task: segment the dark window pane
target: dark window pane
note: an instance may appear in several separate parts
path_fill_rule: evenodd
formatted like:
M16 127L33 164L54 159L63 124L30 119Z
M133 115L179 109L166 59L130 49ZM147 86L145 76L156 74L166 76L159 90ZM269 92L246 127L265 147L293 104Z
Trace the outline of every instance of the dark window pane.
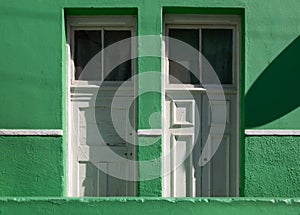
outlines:
M116 67L111 71L104 71L110 73L108 74L104 74L105 79L103 80L108 81L124 81L130 78L131 76L132 67L131 64L131 60L127 60L127 61L119 65L115 65ZM130 59L131 57L131 43L122 43L121 47L119 47L123 49L117 52L111 53L104 52L104 67L108 69L108 65L114 65L114 62L119 62L121 58L122 59ZM105 47L106 47L120 41L131 37L131 31L125 30L122 31L118 30L107 30L105 31L104 32L104 41Z
M202 52L203 56L207 59L217 74L222 84L232 84L232 76L233 44L233 31L230 29L202 29ZM204 83L208 84L211 82L203 70L203 77Z
M185 62L184 62L169 60L169 72L170 70L169 78L169 82L175 84L199 84L199 81L197 77L191 72L192 70L186 68L186 67L190 68L188 64L187 66ZM186 66L183 66L184 65Z
M101 31L91 30L76 30L75 33L75 54L74 58L75 68L75 80L97 80L99 81L101 76L100 61L101 58L99 53L102 49L101 40Z
M182 50L170 41L169 44L169 82L172 83L195 84L199 84L199 70L199 66L198 55L191 58L190 56L182 54ZM182 41L190 45L199 51L199 30L195 29L169 29L169 37L171 37Z

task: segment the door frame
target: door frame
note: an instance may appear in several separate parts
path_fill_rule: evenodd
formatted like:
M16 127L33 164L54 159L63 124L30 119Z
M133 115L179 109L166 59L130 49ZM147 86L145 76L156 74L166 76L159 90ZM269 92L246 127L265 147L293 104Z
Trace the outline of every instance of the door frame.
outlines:
M73 128L72 123L73 113L72 113L71 90L72 87L77 84L82 86L82 89L85 89L90 86L95 89L95 88L99 87L99 83L86 81L78 81L74 80L75 75L75 68L72 54L74 45L72 38L73 37L72 28L90 28L127 29L131 29L133 36L137 36L137 19L136 15L101 15L81 16L67 16L66 19L66 77L66 154L66 195L69 197L74 197L73 192L74 186L79 186L74 183L74 174L72 170L72 166L74 162L74 159L72 155L72 146L71 142L72 138L72 132ZM132 56L136 56L136 40L132 40ZM134 98L137 94L136 86L138 80L132 79L132 85L134 92ZM136 60L133 60L132 71L132 75L137 74L137 67ZM118 82L106 81L108 88L115 85L119 85ZM135 113L135 127L137 127L137 108L135 103L134 111ZM135 195L137 195L137 183L135 183L134 190ZM135 156L137 157L137 149L135 146L134 151ZM136 178L138 176L136 168L134 172ZM135 142L137 141L137 137L135 137Z
M163 14L162 28L163 36L167 36L167 25L186 25L203 26L201 25L210 26L224 26L229 25L234 26L233 31L234 29L233 41L235 41L235 48L233 51L233 55L234 61L232 79L233 77L233 82L232 87L224 85L224 91L229 93L235 90L236 96L236 108L237 112L236 119L236 137L237 141L236 158L237 162L235 167L237 171L236 178L236 196L240 196L240 180L241 170L240 166L241 158L241 131L240 133L242 127L241 122L241 82L241 46L242 48L241 40L242 36L241 31L241 16L237 15L228 15L216 14L212 15L192 14L194 15L186 14ZM172 86L176 87L176 84L168 84L168 80L165 79L168 77L168 69L167 46L167 42L165 37L162 43L162 57L163 55L162 64L163 71L162 78L162 91L163 95L165 95L166 91L168 87ZM165 96L162 97L162 126L163 134L165 134L167 129L164 122L166 107L165 102ZM163 186L162 195L164 197L169 197L167 194L168 186L170 186L164 175L162 175L162 182ZM183 85L184 88L192 91L197 90L202 92L203 88L194 88L194 86L188 85ZM165 138L166 137L162 136L162 154L164 157L166 149ZM162 164L162 173L164 174L164 164Z

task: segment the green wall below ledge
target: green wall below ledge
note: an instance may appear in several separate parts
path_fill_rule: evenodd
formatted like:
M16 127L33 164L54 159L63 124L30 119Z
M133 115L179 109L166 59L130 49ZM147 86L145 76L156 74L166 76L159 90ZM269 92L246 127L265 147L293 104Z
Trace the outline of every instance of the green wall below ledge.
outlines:
M62 161L64 157L63 150L62 137L18 136L20 137L4 136L0 136L0 196L62 196L65 190L64 183L64 169Z
M300 136L254 136L250 137L248 136L245 140L245 177L244 181L245 185L244 195L249 197L300 197L300 161L299 157L300 147Z

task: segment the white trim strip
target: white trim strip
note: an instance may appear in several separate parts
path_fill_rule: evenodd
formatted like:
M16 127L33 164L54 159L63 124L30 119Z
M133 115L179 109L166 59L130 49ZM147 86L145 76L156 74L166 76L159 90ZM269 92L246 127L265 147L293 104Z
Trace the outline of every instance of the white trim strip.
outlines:
M161 136L162 134L162 129L139 129L138 132L138 136Z
M262 136L300 136L300 130L276 130L253 130L247 129L249 130L245 130L245 135Z
M63 136L63 130L61 129L42 129L44 130L38 129L39 130L35 129L0 129L0 136Z

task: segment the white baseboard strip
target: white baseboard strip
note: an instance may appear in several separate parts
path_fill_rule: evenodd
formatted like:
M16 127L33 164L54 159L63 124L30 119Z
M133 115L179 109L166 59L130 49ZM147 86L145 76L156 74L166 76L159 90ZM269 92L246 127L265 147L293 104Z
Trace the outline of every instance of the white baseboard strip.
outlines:
M63 130L61 129L0 129L0 136L63 136Z
M161 136L162 134L162 130L160 129L139 129L138 132L138 136Z
M271 130L267 129L260 130L248 129L249 130L245 130L245 135L252 136L300 136L300 130L293 130L275 129Z

